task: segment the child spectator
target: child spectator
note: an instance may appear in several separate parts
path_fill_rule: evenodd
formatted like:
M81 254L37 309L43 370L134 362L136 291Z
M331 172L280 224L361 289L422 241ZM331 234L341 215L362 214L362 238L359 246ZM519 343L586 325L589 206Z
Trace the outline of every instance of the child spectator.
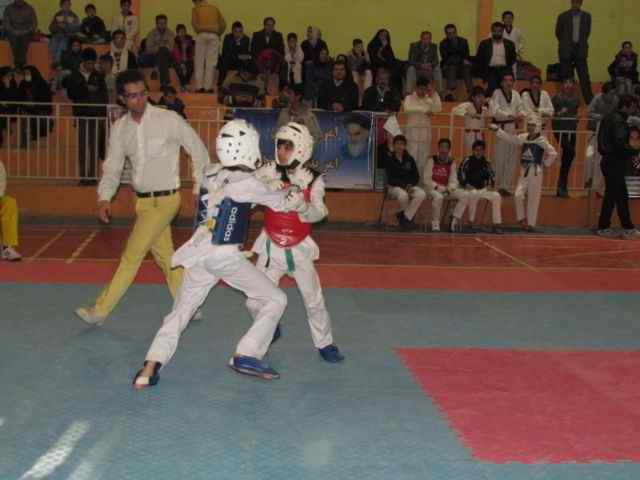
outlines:
M86 17L82 20L81 29L81 33L85 38L87 43L98 44L106 43L107 37L106 27L102 19L97 16L97 11L95 5L89 3L85 8Z
M615 57L608 70L618 90L618 95L633 94L633 85L638 83L637 54L634 52L632 43L629 40L622 43L622 48Z
M195 42L192 36L187 34L186 25L180 24L176 28L176 34L173 52L176 72L179 80L182 93L186 91L194 72L194 64Z

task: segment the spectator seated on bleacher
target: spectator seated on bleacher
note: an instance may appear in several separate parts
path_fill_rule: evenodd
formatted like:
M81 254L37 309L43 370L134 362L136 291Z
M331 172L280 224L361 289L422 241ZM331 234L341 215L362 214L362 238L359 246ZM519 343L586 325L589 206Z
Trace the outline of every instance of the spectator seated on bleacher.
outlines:
M10 45L13 56L13 62L16 67L21 67L25 65L27 61L27 55L30 42L34 39L34 35L37 29L37 18L36 13L32 6L23 0L16 0L12 3L5 6L2 23L3 33Z
M150 31L144 42L144 54L141 53L139 60L141 67L156 67L162 89L163 88L170 85L170 75L169 70L173 65L173 60L172 51L174 47L175 39L175 33L168 28L168 19L166 15L162 14L156 16L156 28ZM151 78L155 78L154 74Z
M109 53L113 60L113 73L116 75L123 71L138 68L138 63L136 55L131 50L127 48L127 43L128 45L126 34L123 30L117 30L112 33L112 40Z
M180 84L181 91L185 92L191 81L194 71L195 42L192 36L187 34L186 25L180 24L176 28L176 32L175 43L173 51L173 58L175 65L176 71Z
M177 96L177 91L171 86L167 86L163 92L163 96L159 99L158 106L162 106L169 110L174 111L185 119L187 118L185 111L185 105L183 101Z
M347 55L347 64L359 91L359 96L358 105L361 105L363 99L364 91L372 85L373 81L371 62L367 52L366 51L362 40L357 38L352 41L352 49Z
M446 81L445 101L455 101L455 91L457 87L457 81L460 76L463 79L467 89L467 95L470 95L473 86L471 74L472 66L468 42L465 38L458 36L456 25L451 24L445 25L445 32L446 38L441 41L439 47L441 62L442 74Z
M436 86L439 91L442 87L442 75L439 64L438 45L432 41L432 34L428 31L423 31L420 36L420 41L410 44L405 86L405 94L413 94L418 78L426 78Z
M53 64L55 72L55 79L53 87L55 91L65 88L64 81L73 72L78 70L82 61L82 44L80 38L75 37L70 40L69 46L66 50L62 52L60 62Z
M618 91L618 95L633 94L633 86L638 83L638 55L634 52L632 43L628 41L623 42L621 50L617 53L613 61L609 66L608 71Z
M305 69L305 99L312 102L317 100L320 90L321 85L330 80L332 75L332 60L330 57L327 49L322 49L319 54L317 61Z
M374 85L370 87L364 92L362 109L367 111L380 112L386 112L390 113L399 111L401 104L401 97L399 91L394 88L391 83L391 73L384 67L380 67L377 72Z
M49 46L51 57L53 62L59 62L62 52L67 48L69 40L81 31L81 23L79 18L71 9L71 0L60 0L60 10L55 13L50 23L49 28L51 35Z
M348 76L347 65L343 62L334 62L332 69L332 77L321 84L319 91L317 103L318 108L338 112L348 112L357 109L358 95L358 90L351 76Z
M393 140L393 151L388 154L384 161L384 166L387 178L388 193L389 197L397 200L400 206L400 210L396 214L400 227L407 230L412 230L417 227L414 221L415 216L426 196L425 191L417 185L421 182L420 181L418 170L414 160L409 154L406 149L406 138L402 135L398 135Z
M103 44L108 42L108 34L103 20L97 16L97 11L95 5L89 3L85 8L86 17L82 20L81 27L81 31L78 35L82 37L85 43L96 44Z
M442 204L445 199L451 199L456 201L450 226L450 231L455 232L459 230L461 220L467 205L467 197L464 189L460 189L457 174L457 165L453 158L450 154L451 150L451 141L447 138L441 138L438 143L438 154L431 156L427 161L424 171L423 183L424 183L427 195L432 199L432 231L436 232L440 232L440 222L442 214Z
M232 24L232 30L230 34L225 35L222 46L222 51L220 63L220 80L223 84L228 74L239 70L241 65L252 59L251 52L250 40L248 36L244 34L243 26L241 22L237 21Z
M391 37L389 31L385 29L380 29L372 39L367 46L367 50L371 63L374 79L377 77L379 69L384 68L390 73L390 82L397 91L402 91L402 72L403 68L402 63L396 59L391 43Z
M283 71L284 76L283 80L283 84L302 84L302 72L304 56L303 50L301 48L298 44L298 36L294 33L289 33L287 36L287 43L285 51L285 67Z

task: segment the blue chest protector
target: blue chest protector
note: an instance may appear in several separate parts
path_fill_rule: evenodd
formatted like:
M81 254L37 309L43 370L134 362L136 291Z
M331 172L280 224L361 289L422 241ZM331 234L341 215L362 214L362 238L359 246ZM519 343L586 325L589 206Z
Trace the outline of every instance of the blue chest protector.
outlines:
M525 143L522 148L521 162L525 169L525 177L529 172L529 170L532 165L540 166L543 164L543 160L545 152L544 148L537 144L533 143Z
M245 242L248 231L251 206L251 203L243 203L237 202L226 196L219 206L212 238L212 243L216 245L225 245L242 244Z

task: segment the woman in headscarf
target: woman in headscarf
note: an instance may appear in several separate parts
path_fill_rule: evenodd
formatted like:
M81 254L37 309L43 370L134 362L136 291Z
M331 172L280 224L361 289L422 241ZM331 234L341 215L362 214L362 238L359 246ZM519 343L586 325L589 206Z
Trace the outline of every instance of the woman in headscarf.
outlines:
M321 50L325 48L328 52L328 47L321 37L321 31L316 27L310 25L307 29L307 39L301 43L301 48L304 54L304 63L311 62L317 62Z
M367 51L371 62L374 78L379 68L383 67L387 69L391 72L391 77L394 87L400 90L402 85L402 77L400 65L396 58L392 48L390 35L388 30L384 29L380 29L369 43L367 47Z
M40 137L46 137L53 127L53 120L49 118L52 114L53 109L52 104L52 96L50 86L35 66L29 65L24 67L23 73L18 85L21 100L28 102L19 106L19 113L29 118L22 119L21 138L21 145L25 145L30 140L36 140Z

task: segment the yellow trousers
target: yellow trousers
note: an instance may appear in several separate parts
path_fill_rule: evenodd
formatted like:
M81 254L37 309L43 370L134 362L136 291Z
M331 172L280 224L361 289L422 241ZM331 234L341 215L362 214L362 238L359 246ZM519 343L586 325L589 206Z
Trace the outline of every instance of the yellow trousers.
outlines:
M179 192L172 195L153 198L136 198L136 220L123 253L117 270L109 285L105 288L96 301L95 311L98 315L107 316L115 307L135 278L140 266L149 251L165 275L170 292L174 298L180 286L182 279L182 269L171 269L171 261L174 251L170 224L177 214L181 203L181 198Z
M6 195L0 198L0 215L1 229L0 242L3 246L10 247L14 247L18 245L18 210L16 200L12 197Z

